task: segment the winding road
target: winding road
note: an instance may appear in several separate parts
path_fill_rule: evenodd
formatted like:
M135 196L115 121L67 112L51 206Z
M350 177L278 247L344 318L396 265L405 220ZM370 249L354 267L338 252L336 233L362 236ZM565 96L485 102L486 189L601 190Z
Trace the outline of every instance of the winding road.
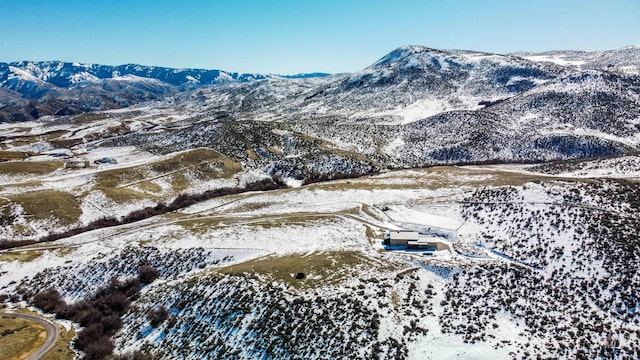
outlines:
M26 314L18 313L0 313L0 317L7 318L18 318L30 321L36 322L44 326L47 332L47 337L43 345L36 351L25 359L28 360L36 360L42 357L50 350L54 347L58 339L59 335L59 330L57 326L51 321L47 319L40 317Z

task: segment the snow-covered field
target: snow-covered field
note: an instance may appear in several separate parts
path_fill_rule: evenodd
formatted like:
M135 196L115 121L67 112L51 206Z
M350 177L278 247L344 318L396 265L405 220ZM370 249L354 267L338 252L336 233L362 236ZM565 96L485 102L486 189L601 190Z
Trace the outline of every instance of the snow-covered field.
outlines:
M68 302L90 298L98 289L136 275L143 266L155 267L159 274L122 317L123 325L113 337L116 353L138 350L165 359L200 359L204 358L265 359L312 358L354 359L640 358L639 273L640 197L638 50L633 47L604 52L561 51L502 55L404 45L360 72L304 79L217 73L214 86L185 91L126 71L112 80L134 92L140 85L160 95L148 103L127 95L133 106L95 112L60 116L42 116L36 121L0 124L0 249L53 234L67 234L55 241L0 251L0 298L11 300L11 306L25 305L37 293L54 287ZM423 240L439 244L435 252L383 246L383 234L389 229L419 231ZM43 82L32 70L53 71L47 63L26 63L10 69L25 84ZM34 108L4 108L1 115L20 122L51 111L44 102ZM98 84L85 66L73 65L72 84ZM263 180L290 185L276 190L255 192ZM201 82L197 71L186 78L190 90ZM526 164L446 166L452 164L500 164L506 161Z
M130 277L143 262L161 268L161 280L144 289L137 306L125 316L125 325L116 336L117 350L163 351L165 358L225 357L234 351L240 358L300 356L316 358L321 350L338 358L366 358L453 359L527 358L534 354L562 357L606 351L611 342L622 355L637 352L638 314L625 298L637 281L637 267L611 277L619 266L638 261L637 252L626 252L624 242L607 245L612 255L590 252L601 231L592 226L609 226L606 219L587 214L614 212L629 220L638 214L637 204L625 194L635 188L630 185L575 180L568 182L553 176L537 176L529 166L502 166L394 171L357 179L341 180L267 192L253 192L205 201L179 211L127 225L93 231L51 243L0 253L0 292L13 293L20 285L35 292L54 286L69 300L83 299L113 276ZM427 257L419 252L385 251L381 244L385 229L424 228L453 247ZM559 336L572 320L552 309L558 306L583 325L593 316L610 320L600 334L592 324L585 330L577 326L573 338ZM152 328L145 313L161 305L170 310L170 320ZM576 282L585 288L598 287L606 280L612 297L583 295L576 290ZM80 170L78 176L50 182L68 181L70 189L84 186L77 178L92 177ZM624 223L617 234L632 239L633 224ZM83 204L81 219L89 218L93 209ZM627 314L606 315L610 310L620 309L620 301ZM324 318L317 331L303 330ZM85 203L102 203L93 192ZM575 296L572 304L561 303L562 296ZM296 347L283 333L296 334ZM306 279L294 280L295 272L307 273ZM212 336L194 336L187 327ZM589 307L590 316L574 310ZM200 344L186 352L185 343ZM144 205L146 200L139 200L127 206ZM539 320L548 319L542 333ZM313 266L328 260L321 270ZM562 283L549 282L560 275ZM514 294L531 292L535 297ZM255 178L258 173L238 176ZM578 341L589 338L590 346Z

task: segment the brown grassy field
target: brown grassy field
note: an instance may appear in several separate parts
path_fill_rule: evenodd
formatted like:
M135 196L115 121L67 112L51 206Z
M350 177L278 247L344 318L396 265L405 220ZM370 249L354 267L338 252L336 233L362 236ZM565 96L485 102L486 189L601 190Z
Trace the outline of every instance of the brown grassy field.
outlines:
M95 175L96 184L93 189L103 191L105 195L118 203L122 203L144 199L159 200L161 196L176 195L187 190L193 186L193 180L202 181L221 178L229 178L242 170L242 165L211 149L202 148L181 153L167 159L161 160L138 166L102 171ZM162 189L158 184L158 180L166 181L171 185L172 191L168 194L160 194Z
M55 190L42 190L40 191L33 191L20 194L13 194L6 197L12 201L20 205L24 209L25 215L34 219L50 219L54 220L61 225L69 225L77 222L81 214L80 206L77 199L71 194L66 192Z
M0 174L18 175L22 174L27 175L45 175L50 173L63 167L65 163L58 161L14 161L10 162L0 162Z
M9 262L10 261L29 262L34 260L41 256L43 252L33 251L23 251L19 252L9 252L0 254L0 261L5 261Z
M13 151L0 151L0 161L8 161L23 160L30 156L30 154L25 152Z
M219 269L220 274L241 274L262 276L269 281L277 281L282 282L294 288L313 288L340 283L342 281L357 274L357 272L376 267L380 268L380 264L360 252L354 251L335 251L331 252L317 252L306 254L294 254L283 256L268 256ZM296 273L304 273L304 278L296 279Z
M75 335L74 327L67 331L63 326L58 326L59 330L59 337L56 343L53 348L44 355L41 359L44 360L71 360L75 358L75 354L70 348L70 344L73 339ZM16 312L32 315L38 316L39 314L26 308L16 309Z
M479 188L485 186L501 186L505 185L520 186L528 182L537 181L544 182L559 181L581 181L588 182L593 180L587 179L581 179L563 178L532 174L526 174L502 170L489 167L475 167L471 168L452 166L438 166L432 168L404 170L367 177L313 184L308 187L313 189L333 191L352 190L416 189L428 189L433 190L443 188L465 186Z
M43 345L46 339L47 333L45 327L37 323L21 319L0 318L0 359L12 360L23 359Z

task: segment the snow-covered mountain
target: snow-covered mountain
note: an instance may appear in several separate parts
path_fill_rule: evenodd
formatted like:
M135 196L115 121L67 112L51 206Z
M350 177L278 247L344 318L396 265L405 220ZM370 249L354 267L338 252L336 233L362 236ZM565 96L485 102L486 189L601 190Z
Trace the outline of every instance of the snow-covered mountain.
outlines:
M268 75L252 74L242 74L217 70L191 69L178 69L130 64L115 66L92 64L84 64L54 61L37 62L23 61L11 63L0 63L0 86L20 92L26 98L40 98L44 95L33 87L38 85L45 89L61 88L71 90L88 86L102 84L111 80L120 81L128 81L134 83L148 83L157 81L171 85L181 90L197 87L238 81L243 82L266 78Z
M246 74L216 70L194 69L179 69L131 64L116 66L50 61L38 62L23 61L10 63L0 63L0 101L13 108L11 112L0 116L0 121L19 121L35 119L44 115L66 115L92 111L131 106L142 101L156 100L185 91L208 86L238 82L248 82L281 76L276 75ZM65 105L56 112L43 111L49 107L26 101L17 101L22 98L47 103L53 99L64 100ZM323 73L282 76L291 79L320 77L328 75ZM11 96L5 95L5 91L11 91Z
M564 69L550 65L542 65L515 57L466 51L446 51L417 46L408 46L396 49L372 65L363 70L349 75L318 89L307 96L301 104L303 110L325 112L332 110L351 111L360 116L383 113L402 116L406 120L416 120L448 110L461 109L476 109L479 102L500 99L518 94L564 74Z
M117 67L50 62L5 64L7 71L0 78L10 91L5 97L20 91L42 94L39 102L16 103L0 110L3 119L24 120L49 115L72 115L87 109L114 109L149 100L157 101L141 109L170 108L181 124L147 133L141 128L110 140L115 145L134 145L154 151L167 152L202 146L213 148L271 172L305 177L305 173L334 168L325 161L337 161L335 157L339 150L340 163L354 165L353 159L365 155L356 166L366 172L379 168L412 167L446 163L537 161L621 154L635 151L640 142L640 77L633 72L640 64L640 53L635 46L607 52L581 52L571 51L536 54L526 53L503 55L461 50L440 50L419 46L403 46L391 52L359 72L335 75L316 74L285 77L229 73L216 70L173 69L127 65ZM319 142L308 141L304 136L317 138ZM565 60L548 61L548 57Z
M401 359L531 359L536 358L623 359L640 357L639 265L640 197L640 82L637 47L601 53L573 52L503 55L408 46L393 51L360 72L322 76L272 76L246 81L223 76L217 84L202 85L203 78L185 74L178 82L135 67L105 77L73 63L63 79L52 77L53 68L10 65L5 88L0 87L0 117L33 121L0 124L0 249L47 240L47 245L0 251L0 306L19 307L27 303L83 326L71 346L91 358L140 359L262 358ZM399 229L418 231L433 251L413 250L383 245L384 232ZM21 99L20 89L40 94L38 99ZM276 181L291 188L255 186ZM159 279L148 281L149 269Z
M416 167L447 163L508 162L528 162L622 154L635 151L640 143L640 78L636 75L605 70L582 69L546 62L536 62L512 55L502 55L456 50L438 50L417 46L398 48L363 70L355 73L308 79L274 78L244 83L230 83L179 95L169 106L193 120L181 122L181 127L151 133L137 132L112 140L115 145L136 145L152 151L168 152L202 146L211 147L271 172L287 176L304 177L309 173L331 169L347 173L358 167L365 173L377 168ZM364 155L355 165L352 160ZM361 166L363 158L369 166Z
M501 55L459 50L439 50L418 46L407 46L396 49L365 69L354 73L317 78L310 82L295 80L271 79L256 82L231 84L213 87L201 97L198 106L210 105L233 114L240 119L297 119L324 116L342 116L351 119L386 118L405 123L424 119L430 116L453 110L477 110L507 99L517 101L520 96L548 84L563 92L559 87L565 86L569 92L583 87L583 93L596 90L601 93L609 93L614 97L627 95L617 93L619 82L634 83L637 78L632 72L616 72L609 69L581 68L564 63L560 64L548 61L529 60L530 56ZM632 48L598 54L629 69L640 69L640 54ZM598 89L598 81L613 82L602 89ZM635 85L625 87L635 92ZM569 82L574 84L569 90Z

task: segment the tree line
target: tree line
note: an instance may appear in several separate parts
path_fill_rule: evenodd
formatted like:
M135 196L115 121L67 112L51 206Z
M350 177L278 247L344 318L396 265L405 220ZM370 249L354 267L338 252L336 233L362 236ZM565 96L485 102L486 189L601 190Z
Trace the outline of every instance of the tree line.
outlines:
M276 175L271 177L247 184L243 187L225 187L206 191L201 193L191 194L184 193L179 195L170 203L160 202L155 205L133 211L119 219L114 217L103 217L93 221L84 226L80 226L69 229L62 232L52 233L38 239L30 239L14 241L10 241L6 240L0 241L0 250L29 245L39 243L50 242L98 229L133 223L155 216L164 214L188 207L195 204L219 197L243 193L253 191L266 191L286 188L287 186L282 177Z

